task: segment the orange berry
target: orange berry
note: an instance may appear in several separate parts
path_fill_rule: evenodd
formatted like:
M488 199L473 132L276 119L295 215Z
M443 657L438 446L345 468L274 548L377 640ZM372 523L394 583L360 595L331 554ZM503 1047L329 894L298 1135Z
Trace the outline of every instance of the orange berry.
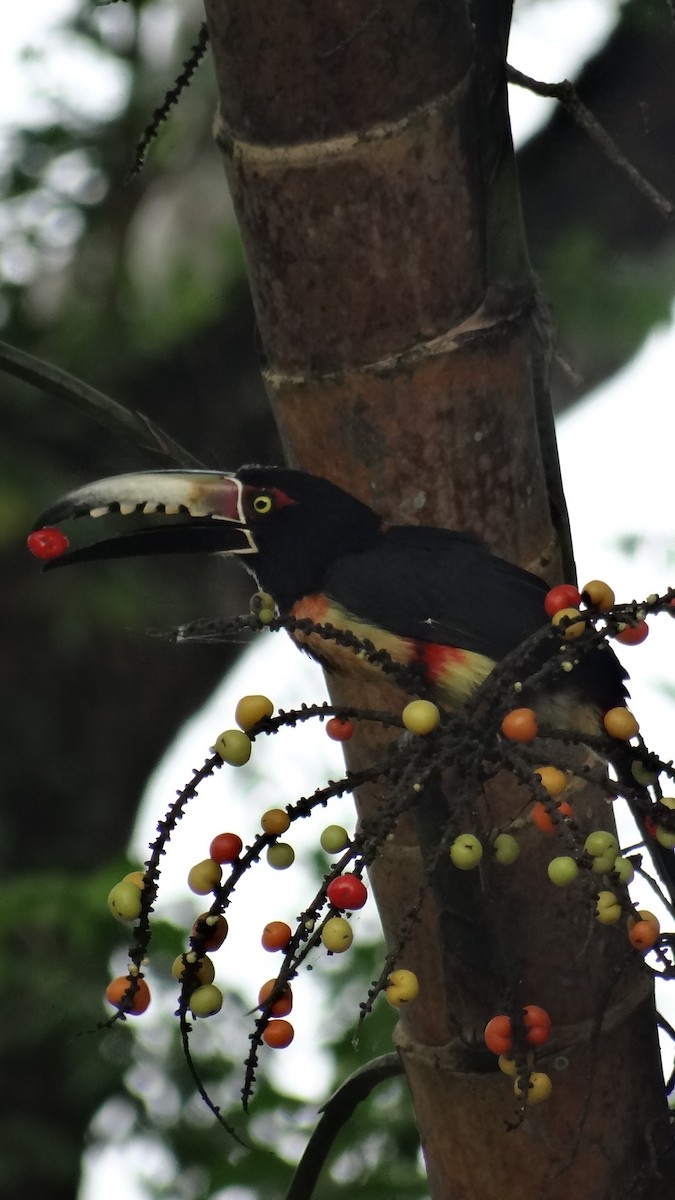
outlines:
M273 1048L284 1048L291 1044L294 1037L294 1028L288 1021L281 1019L273 1019L266 1027L262 1035L262 1040L269 1046Z
M341 742L349 740L353 735L354 729L353 724L349 719L335 716L328 720L325 727L328 737L335 741Z
M287 947L292 935L291 927L287 923L280 921L271 921L264 928L261 940L262 945L266 950L271 951L283 950Z
M140 1015L148 1008L151 998L148 986L142 976L137 976L137 986L132 999L127 999L133 985L129 977L118 977L109 984L106 990L106 999L114 1007L123 1011L129 1015Z
M628 741L638 733L639 725L633 714L624 706L618 706L607 711L604 717L604 727L609 735L618 739Z
M532 823L542 832L548 834L554 834L560 827L560 823L555 822L550 811L544 803L540 801L536 801L532 806L530 815ZM560 802L556 805L557 811L561 818L565 817L574 818L574 811L571 805L567 802Z
M634 947L641 952L645 953L653 947L658 939L659 935L659 929L650 921L641 920L634 923L629 931L629 940Z
M627 922L629 930L639 921L645 921L653 925L658 933L660 933L660 924L659 920L655 914L648 910L640 909L642 910L638 910L638 918L633 917L632 915L628 917Z
M277 998L271 1006L269 1012L276 1017L282 1017L286 1016L291 1012L293 1005L293 1000L291 988L288 984L280 985L276 979L270 979L261 987L258 996L258 1004L263 1006L274 990L278 989L278 993Z
M529 743L536 737L538 730L536 716L532 709L523 707L514 709L507 713L501 722L501 729L504 736L508 739L523 743Z
M264 832L273 835L279 835L285 832L289 827L291 822L287 812L285 810L277 808L266 811L263 815L261 821L261 825Z

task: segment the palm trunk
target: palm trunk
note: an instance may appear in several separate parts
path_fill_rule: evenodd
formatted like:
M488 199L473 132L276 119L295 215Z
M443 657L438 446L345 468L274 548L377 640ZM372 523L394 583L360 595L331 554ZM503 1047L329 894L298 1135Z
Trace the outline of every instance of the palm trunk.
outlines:
M216 132L241 229L266 363L264 375L289 460L358 494L391 521L442 525L475 531L500 553L555 581L567 535L547 393L547 322L533 286L524 244L507 109L504 67L511 5L503 0L403 0L329 0L205 0L221 99ZM504 1123L512 1113L505 1081L467 1044L499 1006L499 992L486 943L483 961L468 961L456 948L447 881L431 891L406 962L421 976L421 997L400 1022L398 1044L409 1080L434 1200L566 1200L574 1189L585 1200L637 1195L641 1179L650 1192L651 1150L665 1116L650 982L604 930L594 930L588 893L572 898L547 885L540 838L524 839L524 866L510 876L497 912L484 913L499 959L510 956L528 1002L550 1007L557 1025L553 1097L508 1134ZM422 866L415 831L405 821L371 873L386 937L391 942L420 883ZM364 789L357 798L362 818L383 802L378 791ZM350 749L352 767L367 761L377 748L365 738ZM401 699L371 688L374 707ZM354 698L343 681L330 684L339 700ZM505 807L524 803L505 789ZM604 815L602 800L587 801Z

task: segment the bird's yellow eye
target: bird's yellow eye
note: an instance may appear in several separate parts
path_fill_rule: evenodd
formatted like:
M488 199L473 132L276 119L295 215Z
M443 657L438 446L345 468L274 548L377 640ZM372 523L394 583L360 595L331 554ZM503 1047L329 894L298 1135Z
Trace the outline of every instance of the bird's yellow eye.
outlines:
M255 512L260 515L265 515L271 511L273 504L271 497L266 494L262 494L255 497L253 501L253 507Z

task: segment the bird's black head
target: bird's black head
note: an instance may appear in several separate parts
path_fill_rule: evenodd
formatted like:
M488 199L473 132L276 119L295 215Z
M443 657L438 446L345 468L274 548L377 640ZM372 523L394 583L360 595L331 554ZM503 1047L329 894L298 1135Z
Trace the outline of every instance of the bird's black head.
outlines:
M117 526L98 541L69 551L49 562L50 566L95 559L171 553L205 552L241 555L243 564L253 573L260 587L272 594L281 610L286 612L297 599L317 589L327 566L343 555L365 548L376 540L383 522L370 508L325 479L287 468L248 466L233 474L197 471L146 472L103 479L68 494L40 516L35 531L74 518L99 518Z

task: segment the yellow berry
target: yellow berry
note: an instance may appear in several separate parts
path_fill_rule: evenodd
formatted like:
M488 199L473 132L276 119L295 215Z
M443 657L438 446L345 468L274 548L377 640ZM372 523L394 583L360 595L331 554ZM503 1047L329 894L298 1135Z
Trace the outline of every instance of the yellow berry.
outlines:
M264 718L271 717L274 711L274 705L268 697L261 695L245 695L238 701L235 711L235 721L242 731L247 731Z
M567 776L563 771L551 765L547 765L536 768L534 774L539 777L542 786L550 796L556 797L564 791L567 785Z
M615 605L615 593L606 582L599 580L592 580L581 589L583 600L588 604L596 608L603 613L608 611Z
M639 725L633 714L624 706L618 706L607 711L604 717L604 727L610 736L627 741L638 733Z
M411 732L420 735L427 735L437 727L440 719L440 712L437 706L432 702L420 699L412 701L403 709L402 718L404 727Z
M334 953L341 953L348 950L353 940L353 932L350 923L346 918L338 917L332 917L327 920L322 930L321 937L322 942L326 949Z
M122 882L129 882L133 883L142 891L145 885L144 883L145 877L144 871L140 870L136 870L128 873L124 876Z
M520 1099L525 1092L527 1105L536 1105L548 1099L552 1091L552 1082L549 1076L542 1072L531 1072L527 1080L516 1080L514 1087L515 1094Z
M108 896L108 907L113 916L122 921L134 921L139 917L141 910L141 889L136 883L129 881L121 881L112 888Z
M563 622L564 628L559 629L562 635L566 640L572 640L578 638L584 633L586 627L586 623L577 608L564 608L555 613L552 619L553 626L557 628ZM569 620L569 624L565 623Z
M385 992L388 1002L394 1007L398 1007L415 999L419 993L419 982L415 973L406 969L399 969L392 972L388 978L388 985Z
M189 951L175 958L172 967L172 973L177 980L181 981L189 968L190 977L197 983L205 985L212 983L215 976L215 968L213 962L206 954L199 959L194 951Z
M208 858L194 865L189 871L187 882L190 890L199 895L204 895L214 890L220 883L222 876L222 867L212 859Z

